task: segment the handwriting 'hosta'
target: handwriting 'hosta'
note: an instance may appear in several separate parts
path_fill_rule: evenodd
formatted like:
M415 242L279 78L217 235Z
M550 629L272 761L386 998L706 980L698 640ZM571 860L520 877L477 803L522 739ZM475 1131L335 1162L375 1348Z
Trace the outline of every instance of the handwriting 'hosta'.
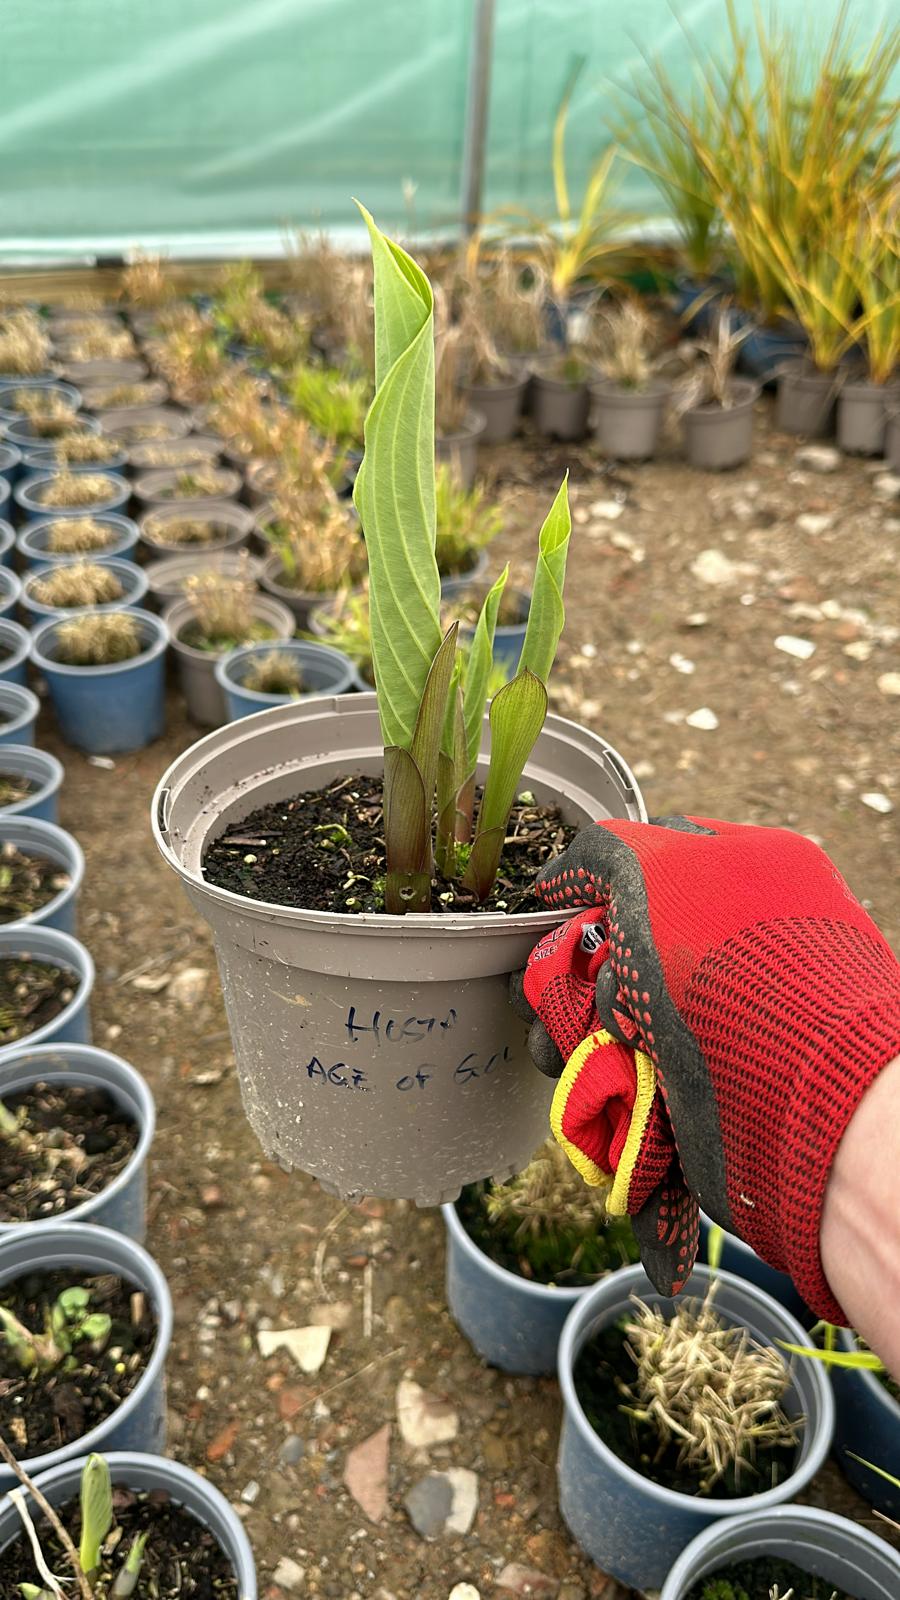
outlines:
M445 877L456 877L483 902L489 895L497 873L516 786L546 717L548 681L564 620L562 595L571 524L564 481L541 531L526 638L515 677L494 696L490 708L491 751L489 767L476 817L476 771L492 663L494 631L508 571L503 572L485 598L468 654L459 652L455 621L442 638L440 577L435 552L434 379L433 295L427 277L409 255L382 233L361 206L370 234L374 265L376 393L365 426L365 455L354 493L368 549L372 653L385 755L384 812L387 864L385 902L388 912L429 911L434 862Z

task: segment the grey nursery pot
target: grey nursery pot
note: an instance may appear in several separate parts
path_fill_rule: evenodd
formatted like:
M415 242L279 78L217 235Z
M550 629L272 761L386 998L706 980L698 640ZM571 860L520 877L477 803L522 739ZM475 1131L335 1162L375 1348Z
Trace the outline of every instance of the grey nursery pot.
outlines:
M474 410L484 418L485 425L480 437L480 442L489 445L504 443L512 439L517 431L530 378L526 372L515 375L500 376L495 383L471 384L466 386L464 392Z
M616 1272L582 1296L568 1317L560 1342L558 1372L565 1410L558 1459L559 1502L564 1520L579 1545L602 1570L639 1589L659 1588L671 1565L688 1541L709 1525L753 1509L764 1513L801 1492L819 1469L829 1452L834 1425L834 1403L827 1375L819 1362L796 1362L782 1406L789 1415L805 1418L793 1472L778 1486L755 1495L728 1499L678 1492L652 1481L619 1457L590 1425L575 1387L574 1368L584 1348L597 1333L619 1321L630 1310L631 1296L673 1312L679 1302L656 1292L640 1265ZM756 1287L721 1271L716 1273L716 1308L725 1321L745 1327L756 1341L770 1346L779 1340L805 1344L806 1333L787 1311ZM697 1266L681 1293L702 1297L713 1276L707 1268Z
M769 1557L792 1563L811 1576L824 1580L827 1588L853 1595L856 1600L895 1600L900 1593L900 1555L868 1529L828 1511L807 1506L792 1505L751 1512L713 1524L691 1541L678 1557L663 1584L660 1600L685 1600L696 1584L734 1563Z
M629 389L605 379L591 384L595 436L600 449L607 455L618 460L644 460L652 458L657 450L671 390L670 384L657 380L640 389Z
M779 379L774 426L780 431L812 438L828 437L833 432L837 401L842 379L840 373L826 373L808 369L803 362L784 364Z
M217 652L198 648L185 642L182 636L194 618L194 611L188 600L180 599L171 603L164 612L162 620L168 630L171 649L175 658L179 681L191 719L202 726L216 727L227 720L227 714L223 690L216 678L216 665L226 651ZM295 630L294 615L282 604L266 595L256 595L252 607L254 620L272 628L272 647L280 640L291 639Z
M693 468L710 471L731 470L747 461L752 453L755 403L759 395L759 386L750 380L732 379L728 387L729 405L710 404L693 407L684 414L683 421L687 459Z
M570 381L556 378L537 369L531 379L531 405L534 424L540 434L566 441L577 441L583 439L587 431L590 412L591 396L587 381Z
M479 442L483 439L486 428L486 420L483 414L473 410L467 414L462 427L456 433L435 437L435 461L451 463L456 473L461 487L467 490L471 489L476 475Z
M153 799L152 824L157 845L213 931L246 1114L263 1147L285 1168L298 1167L343 1196L373 1194L433 1204L455 1198L464 1184L523 1167L545 1138L552 1084L535 1070L526 1048L527 1030L508 1005L508 973L522 967L539 936L560 922L558 911L517 914L349 915L259 902L211 885L201 869L208 843L261 805L326 785L340 775L383 772L383 745L374 694L307 699L243 718L206 737L177 759L163 776ZM636 783L621 758L599 736L551 714L525 769L523 781L541 802L558 803L568 821L585 824L605 815L642 820L647 816ZM488 725L478 768L485 775Z
M841 388L837 408L837 446L845 453L873 456L884 455L889 412L900 400L900 391L894 386L864 382L847 381Z

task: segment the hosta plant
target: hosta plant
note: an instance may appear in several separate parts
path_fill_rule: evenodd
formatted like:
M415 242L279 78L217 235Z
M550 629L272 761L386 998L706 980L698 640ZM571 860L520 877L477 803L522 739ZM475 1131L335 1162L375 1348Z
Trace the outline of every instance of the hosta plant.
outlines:
M376 391L365 427L366 453L354 491L369 555L372 651L384 750L384 822L387 862L385 906L392 913L429 911L434 859L445 877L458 877L478 901L486 900L495 880L521 775L546 718L548 681L564 619L562 592L571 526L565 480L541 530L529 618L517 675L493 697L490 707L491 755L476 818L476 774L492 659L494 624L507 576L505 571L487 593L467 659L459 658L456 622L442 636L440 575L436 555L434 439L434 303L430 283L415 261L382 233L362 207L370 233L374 263Z
M41 1506L61 1544L71 1573L62 1580L84 1600L128 1600L137 1593L150 1530L141 1531L130 1541L122 1539L122 1529L116 1526L114 1497L109 1466L104 1457L93 1453L87 1458L81 1473L79 1491L80 1531L76 1541L47 1502L40 1497ZM50 1569L21 1490L14 1491L19 1512L28 1531L33 1563L43 1583L23 1581L17 1585L23 1600L59 1600L65 1591ZM12 1460L10 1464L23 1485L38 1499L29 1476Z

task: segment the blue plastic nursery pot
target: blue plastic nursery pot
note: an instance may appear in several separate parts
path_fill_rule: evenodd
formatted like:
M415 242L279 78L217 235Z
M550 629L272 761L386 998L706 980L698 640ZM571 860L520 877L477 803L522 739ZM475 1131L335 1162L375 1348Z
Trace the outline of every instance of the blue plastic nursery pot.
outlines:
M52 526L60 520L54 514L30 520L21 527L16 539L16 547L27 571L39 566L73 559L71 553L55 553L48 548ZM104 562L117 557L130 557L139 539L139 526L130 518L116 512L91 513L91 519L109 529L109 546L89 552L90 560Z
M779 1486L754 1495L727 1499L679 1493L646 1478L617 1456L589 1423L576 1392L573 1368L591 1337L629 1314L632 1295L672 1313L678 1302L655 1291L640 1265L620 1270L582 1294L569 1314L560 1341L558 1369L565 1411L558 1458L559 1503L565 1521L577 1543L603 1571L640 1590L660 1588L671 1565L687 1543L711 1523L754 1510L763 1513L799 1494L820 1468L830 1448L834 1426L834 1402L828 1375L819 1362L798 1360L792 1368L791 1383L782 1403L787 1414L805 1418L793 1473ZM745 1327L758 1342L772 1346L778 1340L805 1344L805 1332L790 1314L760 1289L728 1273L716 1272L716 1308L725 1321ZM696 1267L681 1294L703 1297L712 1278L708 1268Z
M161 1492L180 1506L211 1534L230 1563L236 1579L239 1600L257 1600L258 1589L254 1555L240 1520L223 1494L203 1477L178 1462L142 1452L104 1449L103 1453L108 1465L113 1487L133 1493ZM65 1508L78 1502L82 1469L86 1458L76 1457L40 1474L36 1486L49 1503L66 1518ZM12 1502L7 1499L0 1509L0 1551L25 1537L20 1517Z
M106 512L122 511L131 497L131 485L119 475L111 473L103 474L110 479L111 487L107 498L94 506L52 507L48 508L40 497L41 489L59 474L57 470L47 470L22 479L15 488L14 499L22 511L32 518L44 516L51 512L54 519L76 517L94 516Z
M673 310L681 322L686 334L701 335L709 331L715 314L722 302L730 294L730 287L724 279L715 274L704 282L688 275L682 275L677 278L673 298Z
M9 510L12 491L11 482L9 478L5 476L0 476L0 513L5 512Z
M26 1226L31 1232L43 1231L61 1221L99 1224L140 1242L144 1240L147 1179L147 1160L155 1130L155 1105L150 1089L135 1068L114 1054L90 1046L53 1044L27 1048L28 1044L0 1070L0 1099L5 1100L39 1082L103 1090L139 1132L136 1145L127 1163L106 1188L60 1215L34 1219L24 1224L0 1224L0 1239L16 1226Z
M35 725L40 707L37 697L30 689L11 682L0 682L0 744L24 745L33 743Z
M532 1282L503 1268L482 1252L468 1235L453 1203L441 1206L446 1229L446 1297L453 1320L480 1357L490 1365L509 1373L536 1376L555 1372L561 1333L572 1306L586 1292L585 1288L559 1288Z
M45 677L62 736L68 744L91 754L115 754L140 749L162 735L165 723L165 656L169 634L163 622L153 614L133 608L126 608L134 618L145 647L138 657L107 666L93 667L72 666L57 661L55 650L60 619L52 619L39 625L33 632L32 659L37 670Z
M353 692L356 686L356 672L353 663L340 652L327 646L299 640L278 640L238 647L216 662L215 676L224 693L228 721L232 721L273 706L283 704L294 698L303 699L320 694L338 695ZM303 682L309 687L299 696L269 694L248 689L242 680L253 660L273 653L291 656L299 666Z
M29 631L8 617L0 618L0 680L25 686L27 680L27 664L30 653L31 641Z
M116 600L90 608L97 611L113 611L123 609L141 608L148 588L148 580L143 569L132 562L107 556L98 564L113 571L122 586L123 594ZM41 578L66 566L75 564L86 558L69 556L66 560L38 566L29 571L22 580L20 605L23 613L27 615L32 626L48 618L60 618L72 614L72 608L55 607L41 602L35 597L34 588Z
M442 599L447 600L466 593L471 586L482 583L487 571L489 560L488 550L484 549L477 552L472 566L465 573L441 578L440 588Z
M778 376L782 365L787 360L796 360L805 356L808 350L808 339L799 326L784 320L772 326L761 325L754 327L740 347L738 362L740 370L766 383L774 383Z
M90 1000L95 974L94 964L89 953L81 943L67 933L30 923L0 927L0 962L7 958L27 956L71 971L77 981L71 1001L51 1021L36 1029L24 1039L0 1047L0 1068L34 1045L54 1043L91 1045Z
M9 489L13 485L19 474L23 459L21 450L13 444L5 442L0 445L0 480L6 483ZM8 496L0 496L4 502Z
M900 1445L900 1404L873 1372L833 1367L828 1369L831 1373L837 1411L834 1454L846 1478L871 1506L894 1520L900 1520L900 1489L852 1457L856 1456L899 1477L898 1452ZM840 1349L850 1352L859 1348L852 1331L841 1329L838 1336Z
M15 531L8 521L0 519L0 565L12 569L13 565L16 536Z
M64 775L64 770L60 762L47 752L28 746L9 743L4 745L0 759L0 771L3 775L27 778L32 783L32 791L22 800L0 808L0 817L28 817L53 823L57 822L58 794Z
M119 1450L162 1451L165 1443L165 1383L164 1364L172 1333L172 1303L165 1277L152 1257L137 1243L123 1234L87 1223L58 1221L38 1228L23 1226L12 1230L0 1240L0 1289L27 1272L76 1269L85 1276L115 1275L143 1291L154 1312L157 1324L156 1342L133 1390L107 1419L70 1444L20 1463L31 1477L89 1453ZM0 1492L9 1489L15 1481L12 1471L0 1462Z
M10 567L0 566L0 617L5 617L14 611L20 599L21 593L21 584L19 579Z
M59 890L47 903L30 915L4 924L8 926L38 926L55 929L74 936L76 929L77 906L85 868L83 852L74 837L53 823L29 817L0 814L0 847L9 843L28 855L48 860L69 878L67 885Z
M807 1329L818 1319L802 1299L789 1276L768 1265L746 1244L736 1236L723 1230L722 1248L720 1264L722 1269L757 1286L779 1303ZM711 1224L702 1212L700 1222L700 1257L708 1263L708 1243Z

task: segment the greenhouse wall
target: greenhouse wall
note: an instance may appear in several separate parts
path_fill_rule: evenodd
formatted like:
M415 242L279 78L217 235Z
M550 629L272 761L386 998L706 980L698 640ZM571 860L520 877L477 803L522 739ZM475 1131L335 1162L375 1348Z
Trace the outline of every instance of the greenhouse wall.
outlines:
M154 0L5 0L0 68L0 146L4 152L0 247L3 256L116 254L140 244L186 254L279 251L292 227L323 226L342 234L355 226L351 195L359 193L385 224L412 232L459 228L466 111L475 0ZM660 51L677 82L691 78L692 50L711 51L727 36L727 0L497 0L483 198L489 208L513 205L546 214L550 208L550 142L554 112L575 61L586 59L569 118L572 173L583 173L610 137L603 122L615 90L642 70L644 55ZM782 21L823 34L840 0L780 0L775 13ZM849 9L864 41L882 21L897 20L897 0L854 0ZM622 200L652 215L658 209L652 190L635 168L622 163ZM753 0L734 0L741 21L752 21Z

